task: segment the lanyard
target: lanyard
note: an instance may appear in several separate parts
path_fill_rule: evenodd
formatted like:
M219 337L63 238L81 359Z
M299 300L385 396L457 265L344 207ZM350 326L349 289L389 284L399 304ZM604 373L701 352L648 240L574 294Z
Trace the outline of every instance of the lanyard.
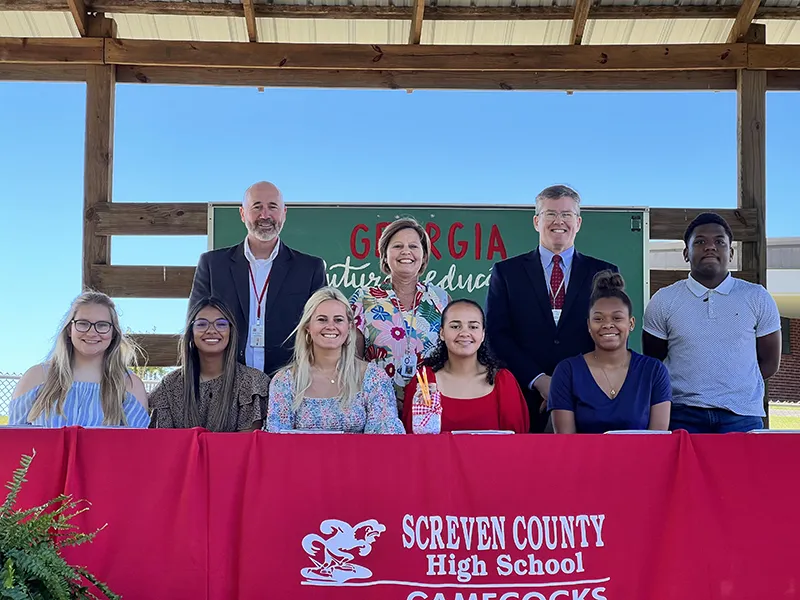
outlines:
M550 296L551 306L555 304L556 299L564 287L566 279L565 277L564 277L554 295L553 291L552 293L552 288L548 279L547 284L548 292Z
M562 266L562 280L557 289L555 293L553 293L550 281L552 276L552 268L550 277L546 277L546 283L551 303L551 307L555 305L555 301L559 294L560 294L566 283L566 272ZM552 265L555 266L555 264Z
M271 270L267 276L261 291L260 295L257 289L252 267L248 264L250 276L253 291L257 300L257 324L260 325L261 313L261 306L265 296L268 285L271 275Z

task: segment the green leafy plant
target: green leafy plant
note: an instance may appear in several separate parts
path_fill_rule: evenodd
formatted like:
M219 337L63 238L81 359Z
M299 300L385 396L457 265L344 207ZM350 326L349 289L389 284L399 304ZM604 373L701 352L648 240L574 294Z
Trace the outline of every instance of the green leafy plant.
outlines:
M64 548L90 542L105 526L92 533L81 533L71 522L77 515L88 510L88 506L81 507L82 501L74 501L71 495L60 495L44 504L24 510L15 509L16 501L35 454L35 449L30 456L23 455L19 468L14 471L12 480L5 485L9 491L5 501L0 508L0 599L19 600L73 600L82 599L99 600L103 598L114 600L121 598L84 568L69 565L59 552ZM95 595L90 586L94 587L102 596Z

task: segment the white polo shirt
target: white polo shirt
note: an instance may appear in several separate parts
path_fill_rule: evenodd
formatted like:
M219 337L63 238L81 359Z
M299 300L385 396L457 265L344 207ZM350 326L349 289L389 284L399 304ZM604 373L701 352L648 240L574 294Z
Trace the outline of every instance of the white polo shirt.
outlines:
M765 385L757 362L756 339L780 330L780 316L775 302L764 287L729 276L715 289L709 289L690 277L657 291L646 307L643 330L658 338L668 341L668 356L664 362L669 371L675 403L704 408L721 408L743 416L765 416L763 401Z

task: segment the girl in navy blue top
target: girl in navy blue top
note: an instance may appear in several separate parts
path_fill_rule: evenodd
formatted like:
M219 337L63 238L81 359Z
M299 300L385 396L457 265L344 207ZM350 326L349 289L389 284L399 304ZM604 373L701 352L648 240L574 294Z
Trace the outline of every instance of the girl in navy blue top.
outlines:
M627 348L627 340L635 325L630 297L624 292L624 279L617 273L602 271L595 276L590 304L588 327L596 348L592 352L564 360L556 367L552 378L547 407L552 411L555 433L602 433L614 430L668 430L671 401L671 388L666 367L656 359L633 352Z

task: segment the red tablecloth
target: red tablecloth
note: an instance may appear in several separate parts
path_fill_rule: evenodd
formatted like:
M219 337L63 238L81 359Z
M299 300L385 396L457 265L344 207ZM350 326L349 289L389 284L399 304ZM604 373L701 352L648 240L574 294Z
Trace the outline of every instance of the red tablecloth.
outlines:
M213 434L197 431L69 430L0 430L0 479L9 480L21 454L37 451L20 504L26 507L65 491L92 503L91 510L77 520L86 531L107 524L94 543L72 550L69 559L87 566L128 600L235 599L582 600L770 600L800 598L800 519L796 509L800 491L800 436L768 434L625 436L404 436Z

